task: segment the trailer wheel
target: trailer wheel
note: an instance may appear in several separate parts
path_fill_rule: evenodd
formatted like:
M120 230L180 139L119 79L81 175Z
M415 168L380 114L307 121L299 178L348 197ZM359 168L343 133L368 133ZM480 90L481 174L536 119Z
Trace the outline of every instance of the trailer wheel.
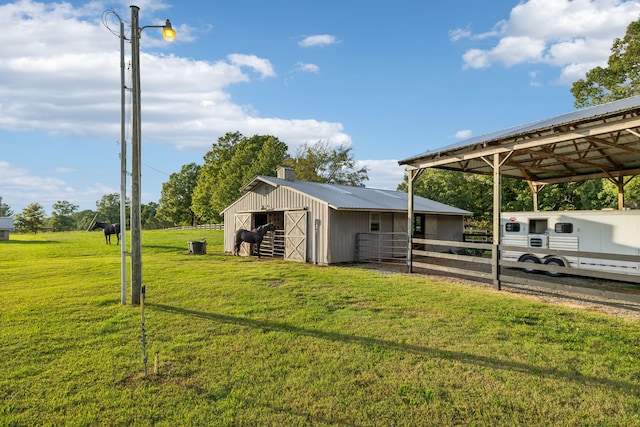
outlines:
M519 263L520 262L535 264L541 264L541 263L540 259L533 255L524 255L519 259ZM536 273L540 270L538 270L531 268L526 268L526 267L522 270L527 273Z
M565 267L565 263L560 259L556 258L550 258L546 260L545 260L544 264L547 265L562 267ZM563 276L563 274L557 272L545 271L546 274L553 277L559 277Z

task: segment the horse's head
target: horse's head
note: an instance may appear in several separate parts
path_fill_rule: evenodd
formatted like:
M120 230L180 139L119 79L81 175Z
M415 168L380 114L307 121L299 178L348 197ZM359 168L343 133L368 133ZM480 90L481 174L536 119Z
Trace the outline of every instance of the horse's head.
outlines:
M273 231L277 229L273 223L269 223L263 226L265 231L267 232L269 231Z

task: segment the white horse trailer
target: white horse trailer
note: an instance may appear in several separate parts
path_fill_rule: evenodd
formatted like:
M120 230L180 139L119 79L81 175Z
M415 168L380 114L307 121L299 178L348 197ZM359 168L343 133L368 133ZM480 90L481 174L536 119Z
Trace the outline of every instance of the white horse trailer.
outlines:
M500 243L508 249L501 251L501 259L508 261L515 261L546 265L616 273L640 275L640 263L634 257L640 256L640 210L603 210L593 211L503 212L501 218ZM553 276L561 274L548 270L544 271ZM525 268L525 271L534 272L534 268ZM515 247L523 249L517 251Z

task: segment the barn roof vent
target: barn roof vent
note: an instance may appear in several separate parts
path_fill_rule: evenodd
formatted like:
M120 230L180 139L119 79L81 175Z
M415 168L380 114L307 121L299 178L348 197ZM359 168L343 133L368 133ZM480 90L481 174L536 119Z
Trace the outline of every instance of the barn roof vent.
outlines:
M282 179L289 181L294 181L295 179L295 173L293 168L287 167L279 167L277 170L277 178Z

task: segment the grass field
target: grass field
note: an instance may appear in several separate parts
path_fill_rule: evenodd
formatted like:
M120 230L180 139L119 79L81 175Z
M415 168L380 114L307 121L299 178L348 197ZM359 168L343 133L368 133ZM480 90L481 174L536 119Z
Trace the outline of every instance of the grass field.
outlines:
M143 231L143 280L147 290L145 307L148 373L143 375L140 307L120 305L120 250L116 245L106 246L102 233L53 233L11 236L11 241L0 242L0 426L62 425L67 426L310 426L423 426L427 425L526 426L640 426L640 330L638 322L540 303L497 292L432 282L423 278L389 274L358 268L313 266L278 260L230 257L222 253L222 231ZM207 255L187 255L187 240L208 239Z

